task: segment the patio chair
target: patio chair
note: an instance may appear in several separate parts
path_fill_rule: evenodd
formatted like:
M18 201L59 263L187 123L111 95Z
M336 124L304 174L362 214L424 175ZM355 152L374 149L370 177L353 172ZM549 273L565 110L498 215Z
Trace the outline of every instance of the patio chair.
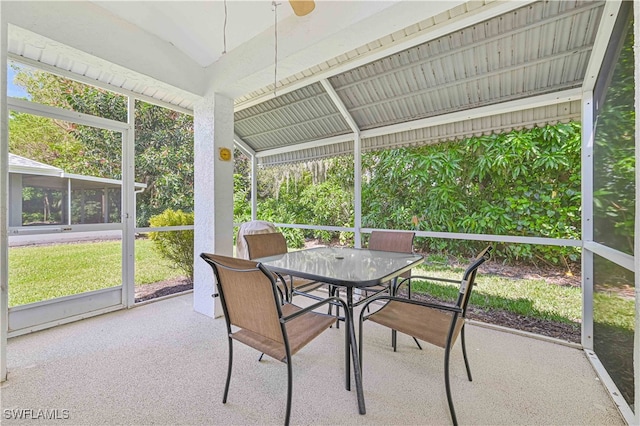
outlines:
M212 267L215 275L217 292L213 297L220 297L227 327L229 351L227 378L223 398L223 404L227 401L232 368L233 352L233 339L245 344L282 362L287 364L287 399L285 425L289 425L292 397L292 368L291 357L336 322L336 317L312 311L322 306L331 303L339 303L346 309L345 302L335 297L325 299L305 308L288 303L281 304L279 300L277 286L273 275L261 264L254 261L205 253L199 255ZM348 371L349 355L345 353L345 371Z
M255 259L282 254L287 253L288 249L285 236L280 232L244 235L249 259ZM318 288L322 287L324 283L297 277L290 276L286 279L280 275L279 276L285 284L286 300L291 301L294 294L299 294L305 292L310 292Z
M414 232L384 231L372 231L368 243L368 249L373 250L378 250L402 253L413 253L413 241L415 234ZM394 296L395 279L394 282L386 283L380 286L363 288L368 297L369 292L379 293L387 291ZM400 275L400 278L408 278L411 274L410 270Z
M368 243L368 249L373 250L378 250L402 253L413 253L413 241L415 234L414 232L386 231L372 231ZM394 288L397 278L392 281L376 286L361 288L360 291L364 294L364 298L355 304L356 306L364 303L370 297L387 292L392 296L394 293ZM339 289L336 287L332 289L332 295L339 296ZM405 278L410 276L411 272L410 270L401 275L399 278Z
M493 247L489 246L482 250L466 269L460 282L454 280L423 276L413 276L406 278L399 283L398 287L413 279L458 283L460 284L457 300L455 304L450 304L427 302L393 296L382 295L373 298L364 305L360 317L359 323L360 361L362 365L363 331L363 323L368 320L440 347L445 349L444 363L445 386L448 403L453 424L458 425L451 395L449 375L449 364L450 352L459 334L461 338L462 352L469 381L473 381L471 374L466 352L464 333L466 310L479 266L487 260ZM374 313L367 314L366 309L372 302L385 301L384 305ZM396 350L394 341L394 351Z

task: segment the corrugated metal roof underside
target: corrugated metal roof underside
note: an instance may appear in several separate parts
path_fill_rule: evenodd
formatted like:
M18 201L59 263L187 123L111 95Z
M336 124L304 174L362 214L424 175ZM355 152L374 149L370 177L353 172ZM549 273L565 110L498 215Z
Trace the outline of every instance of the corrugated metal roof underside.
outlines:
M534 3L530 5L332 77L330 82L361 130L365 130L562 90L581 86L583 80L603 8L603 2L564 2L553 1Z
M357 59L366 57L371 54L420 35L430 31L435 27L454 20L463 18L491 4L495 0L483 0L464 3L437 15L430 17L406 28L401 29L384 37L370 42L365 45L324 62L304 71L295 74L278 81L278 89L292 85L305 80L312 76L320 74L337 67L344 66ZM241 97L235 99L235 105L239 105L273 92L274 84L265 87Z
M581 100L577 100L562 103L461 121L433 126L391 134L362 139L362 151L369 151L430 144L496 133L507 132L513 130L580 120L581 116ZM353 141L330 145L326 145L259 158L259 165L264 166L273 166L286 163L302 162L322 158L353 154Z
M235 113L234 120L235 132L249 145L257 152L289 145L350 133L351 131L347 123L320 83L316 83L267 101L255 106Z

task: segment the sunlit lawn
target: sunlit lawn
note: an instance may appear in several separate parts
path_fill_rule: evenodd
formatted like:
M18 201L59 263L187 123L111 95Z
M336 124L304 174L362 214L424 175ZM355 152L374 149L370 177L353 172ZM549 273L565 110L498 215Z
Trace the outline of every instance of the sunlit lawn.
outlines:
M9 306L14 306L121 285L121 241L100 242L48 245L44 246L12 247L9 251ZM171 267L154 249L151 240L136 240L135 261L135 285L143 285L181 276L182 272Z
M495 275L483 274L479 272L470 302L473 307L488 309L499 309L525 316L567 323L576 323L581 321L582 313L582 295L580 287L562 286L551 284L542 279L520 279L516 280ZM417 281L412 284L412 291L422 292L442 300L455 301L458 293L459 284L451 284L432 281ZM464 271L460 269L456 270L425 267L414 271L414 275L425 275L456 280L460 280Z
M29 247L14 247L9 249L9 305L14 306L121 285L121 243L117 241L103 242L66 244ZM474 307L486 309L499 309L525 316L567 323L577 323L581 321L582 311L582 296L580 287L551 285L543 279L531 280L518 280L480 273L470 302ZM182 276L182 272L172 268L154 249L151 240L142 239L136 240L135 261L135 285L148 284ZM412 289L445 300L454 300L457 295L457 285L422 281L413 283ZM463 271L425 265L413 273L460 280Z

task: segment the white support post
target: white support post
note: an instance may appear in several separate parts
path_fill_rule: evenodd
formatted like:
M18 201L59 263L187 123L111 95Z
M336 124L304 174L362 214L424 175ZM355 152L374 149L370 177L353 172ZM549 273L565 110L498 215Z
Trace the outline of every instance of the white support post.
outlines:
M128 97L128 122L129 128L123 133L122 138L123 178L121 187L122 207L122 256L123 304L128 307L134 306L135 302L135 229L136 225L135 221L136 213L135 208L136 204L135 185L135 99L132 97Z
M195 209L194 240L194 310L212 317L222 315L219 299L211 299L214 292L213 271L199 256L201 252L206 252L231 256L233 248L233 163L232 158L226 159L219 154L225 149L233 150L234 131L233 100L218 94L212 94L204 97L194 108L194 126L195 130L194 151L194 205Z
M257 218L257 193L258 181L257 177L258 171L258 163L257 158L254 153L251 156L251 219L255 221Z
M8 213L8 223L9 227L14 226L22 226L22 197L23 179L21 174L15 173L8 175L8 198L9 196L8 206L11 206Z
M361 248L362 244L361 236L362 220L362 194L361 190L362 170L362 165L361 138L359 132L355 134L354 143L354 229L354 242L356 248Z
M582 239L583 243L582 258L582 294L583 298L582 327L582 344L585 349L593 350L593 288L594 282L593 251L584 248L584 243L593 242L593 148L594 139L593 118L593 91L583 92L582 109L582 182Z
M362 225L361 216L362 214L361 209L362 205L361 200L361 154L361 133L358 125L351 115L346 107L329 81L326 79L320 81L323 87L353 132L354 142L354 244L356 248L361 248L362 243L361 238L361 229Z
M72 187L71 178L67 178L67 213L66 217L67 225L71 227L72 221ZM22 222L19 223L22 224Z
M3 2L0 2L0 381L7 381L7 347L8 325L8 117L7 94L7 48L8 26L3 10Z

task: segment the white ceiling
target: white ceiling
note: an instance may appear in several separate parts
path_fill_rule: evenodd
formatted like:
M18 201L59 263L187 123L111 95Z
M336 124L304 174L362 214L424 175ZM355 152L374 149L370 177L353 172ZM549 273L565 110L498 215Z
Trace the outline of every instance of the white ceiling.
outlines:
M270 0L252 1L231 0L225 1L94 1L92 2L121 18L170 43L183 52L201 66L206 67L217 61L225 50L225 37L226 39L226 51L230 52L259 34L273 27L276 13ZM277 16L280 22L294 13L286 0L279 0L277 8Z

